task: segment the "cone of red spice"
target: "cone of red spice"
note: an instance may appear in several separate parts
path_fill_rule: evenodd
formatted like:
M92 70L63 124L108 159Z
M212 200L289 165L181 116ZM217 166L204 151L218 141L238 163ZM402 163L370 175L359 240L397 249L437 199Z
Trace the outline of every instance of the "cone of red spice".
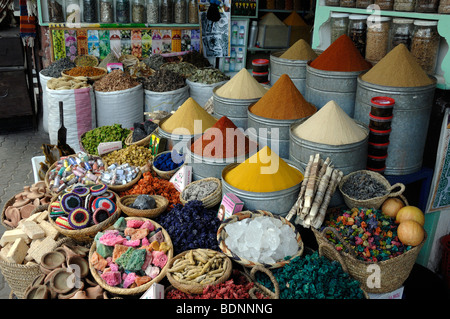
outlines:
M315 59L310 64L310 66L316 69L327 71L331 71L352 72L368 70L372 67L371 63L365 60L350 38L344 34L337 39L324 51Z
M205 131L203 135L195 140L191 147L191 151L196 154L208 157L217 158L226 158L243 156L249 153L252 149L256 149L256 143L252 141L239 129L236 126L232 121L225 116L223 116L210 128Z

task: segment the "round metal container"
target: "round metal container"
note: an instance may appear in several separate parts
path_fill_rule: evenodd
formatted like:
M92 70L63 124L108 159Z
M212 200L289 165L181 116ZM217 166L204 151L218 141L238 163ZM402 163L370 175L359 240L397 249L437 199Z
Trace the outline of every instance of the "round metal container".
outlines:
M279 57L287 50L282 50L284 51L275 52L270 55L270 84L273 86L276 81L284 74L288 75L296 87L303 95L305 94L306 78L306 66L309 61L303 60L293 60L281 58Z
M291 124L299 120L298 119L290 120L284 120L272 119L259 116L252 113L249 105L248 110L248 125L247 132L250 138L258 143L259 149L267 146L279 156L284 159L289 159L290 129Z
M284 217L286 216L298 198L301 183L286 189L274 192L262 192L258 193L254 192L250 192L238 189L232 186L225 181L224 177L227 172L239 164L230 164L223 169L221 177L222 185L222 194L231 193L235 194L238 198L244 202L244 210L254 210L263 209L277 215ZM304 175L304 171L297 165L287 160L286 162L291 166L299 170Z
M261 98L249 99L231 99L218 96L215 92L222 86L218 86L213 89L213 92L214 116L218 118L225 116L231 120L236 126L244 129L245 131L247 128L247 110L248 106L258 101Z
M319 109L331 100L333 100L353 119L354 113L355 100L358 76L365 71L349 72L343 72L327 71L316 69L307 65L306 68L306 76L305 99Z
M423 160L423 156L433 101L436 84L419 87L392 87L382 86L363 81L359 75L356 95L354 119L368 125L371 106L370 102L373 97L380 96L384 96L392 98L396 101L393 110L393 118L391 124L391 132L389 138L388 156L386 160L386 169L384 173L387 175L402 175L415 173L421 169ZM435 79L431 77L436 82Z

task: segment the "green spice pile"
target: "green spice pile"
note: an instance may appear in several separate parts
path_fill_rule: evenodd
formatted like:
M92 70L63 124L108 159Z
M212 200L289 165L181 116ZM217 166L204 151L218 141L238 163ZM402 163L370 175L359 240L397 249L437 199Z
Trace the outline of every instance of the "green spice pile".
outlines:
M317 251L309 255L299 256L283 267L274 269L272 272L279 285L280 291L280 299L364 299L364 294L360 287L360 283L343 270L341 265L336 261L331 261L323 256L319 256ZM267 275L257 272L256 277L257 281L269 289L274 290L273 284Z
M212 84L220 82L229 80L231 78L230 77L224 74L224 73L217 69L213 68L205 68L201 69L197 69L188 79L189 81L206 84Z
M161 69L167 69L177 73L181 75L185 78L187 78L193 74L197 69L197 67L189 63L185 62L180 62L178 63L174 62L172 63L168 63L161 66Z
M49 66L41 71L41 74L45 76L56 78L62 77L61 71L62 72L63 70L70 69L76 67L76 64L74 62L73 63L69 57L65 57L58 60L49 65Z
M143 85L144 89L155 92L166 92L176 90L186 86L185 79L179 74L170 70L166 69L160 69L151 76L147 78L143 78L139 79Z
M98 155L98 146L101 142L105 142L122 141L122 145L125 146L125 140L131 131L125 128L122 128L121 124L114 124L109 126L102 126L94 129L85 133L81 140L83 147L88 154Z
M158 54L154 54L144 59L143 62L149 67L154 70L158 70L166 61L165 61L164 57Z

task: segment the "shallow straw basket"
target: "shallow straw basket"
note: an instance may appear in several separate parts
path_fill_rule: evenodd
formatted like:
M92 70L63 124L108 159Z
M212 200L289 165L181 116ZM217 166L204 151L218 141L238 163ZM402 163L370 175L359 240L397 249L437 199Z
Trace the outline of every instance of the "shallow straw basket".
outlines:
M85 243L92 242L95 236L98 232L102 231L112 225L119 217L121 213L121 208L117 205L118 199L118 195L114 192L110 191L114 194L117 208L115 212L109 217L104 221L98 224L84 228L80 229L66 229L57 225L53 219L49 218L49 223L63 235L72 239L77 242L81 243ZM52 198L51 202L52 203L58 198L56 196ZM49 213L51 213L51 204L49 206Z
M152 166L153 171L160 177L166 180L170 180L170 178L183 166L187 164L185 163L184 163L175 169L170 171L163 171L156 168L153 163L154 163L157 158L163 154L167 153L171 153L171 151L165 151L160 153L153 159Z
M232 263L230 259L222 253L208 249L207 250L224 256L225 259L224 264L225 269L224 274L212 283L208 284L193 283L183 283L179 281L173 276L171 272L167 272L166 276L170 283L177 289L183 292L191 294L199 294L203 293L204 288L209 285L216 285L225 282L230 277L232 270ZM173 265L176 260L181 258L185 255L190 252L190 249L179 254L172 259L168 266L169 270Z
M145 146L149 146L151 141L152 134L154 133L156 129L155 130L144 138L138 141L134 142L133 141L133 132L130 132L130 133L125 140L125 144L128 146L132 145Z
M78 55L74 60L75 65L80 66L84 66L88 65L90 66L97 67L99 63L98 58L92 55Z
M107 185L109 190L116 192L122 192L128 190L140 180L142 176L142 172L140 169L136 177L128 183L127 183L123 185Z
M339 185L339 189L342 194L344 198L344 201L349 208L372 208L379 209L385 200L390 197L396 197L402 194L405 189L405 185L401 183L397 183L391 186L391 185L385 177L379 173L368 170L359 170L351 173L343 177ZM372 198L365 200L359 200L351 197L342 191L343 186L347 181L350 177L358 173L363 173L369 175L373 179L382 184L386 190L386 194L385 195ZM396 188L400 188L400 191L393 192Z
M62 76L67 78L74 79L82 79L80 80L86 79L94 81L98 80L105 76L107 73L107 69L100 67L93 67L100 70L104 73L96 76L71 76L65 73L70 70L69 69L61 71Z
M129 207L135 200L139 195L128 195L119 198L118 204L123 213L130 217L156 218L158 216L166 210L168 206L169 202L167 198L163 196L157 195L148 195L155 199L157 207L154 209L147 209L143 210Z
M37 276L42 274L39 263L34 262L25 264L8 263L0 259L0 269L3 276L11 289L11 292L20 299L23 299L28 288L32 283ZM67 242L71 240L69 239L71 238L63 237L56 242L56 248Z
M282 267L290 262L294 258L303 254L304 249L304 245L299 232L297 230L290 222L283 217L279 215L275 215L267 211L259 210L254 211L242 211L234 214L230 217L224 220L219 227L217 233L217 239L219 244L219 248L228 256L233 260L242 265L250 268L258 265L267 268L272 269ZM296 254L292 255L289 259L284 259L277 262L273 264L268 264L251 261L246 259L242 258L229 250L225 243L225 240L228 236L224 228L227 225L247 218L251 218L253 219L260 216L267 216L281 220L282 223L290 226L294 231L299 248Z
M331 260L336 260L338 256L342 257L341 265L345 268L350 275L361 283L363 290L370 293L384 293L393 291L401 287L410 274L418 255L427 238L426 232L424 239L421 244L398 256L384 261L374 262L369 262L358 259L354 250L341 236L335 228L330 227L326 227L321 231L312 228L314 235L319 246L326 246L331 248L324 251L324 255ZM338 252L325 236L327 232L332 232L344 247L342 251ZM372 287L372 282L374 275L374 270L368 266L377 265L376 269L379 273L380 284L379 287Z
M217 178L211 177L207 178L195 181L191 183L186 186L185 190L192 186L193 185L198 184L202 182L208 181L212 181L216 182L218 186L216 190L212 193L201 200L205 208L211 208L215 206L221 202L222 196L222 189L221 180ZM184 206L187 202L188 201L184 200L182 196L184 191L180 193L180 201Z
M155 227L155 229L160 228L163 233L165 240L170 247L167 253L168 260L166 264L160 272L157 277L147 283L137 287L133 288L123 288L111 286L106 283L101 277L97 270L95 269L90 261L94 252L96 251L96 245L95 241L93 242L89 252L89 265L90 271L95 280L101 287L109 292L114 295L128 296L132 296L136 295L141 294L148 290L153 283L157 283L163 279L166 275L167 270L170 262L173 257L173 245L170 237L166 230L157 223L152 220L146 218L134 217L126 217L125 220L149 220Z

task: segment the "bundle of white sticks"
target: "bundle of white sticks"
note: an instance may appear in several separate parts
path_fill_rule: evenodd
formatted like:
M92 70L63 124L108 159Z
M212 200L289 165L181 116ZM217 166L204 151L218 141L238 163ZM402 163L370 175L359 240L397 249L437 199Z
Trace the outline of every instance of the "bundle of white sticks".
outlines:
M315 156L311 155L308 163L305 169L304 178L301 185L299 195L297 200L285 218L290 221L295 217L294 223L307 228L312 227L318 229L323 223L331 198L340 182L343 176L343 172L338 169L334 168L329 157L324 160L320 158L320 154L315 154Z

